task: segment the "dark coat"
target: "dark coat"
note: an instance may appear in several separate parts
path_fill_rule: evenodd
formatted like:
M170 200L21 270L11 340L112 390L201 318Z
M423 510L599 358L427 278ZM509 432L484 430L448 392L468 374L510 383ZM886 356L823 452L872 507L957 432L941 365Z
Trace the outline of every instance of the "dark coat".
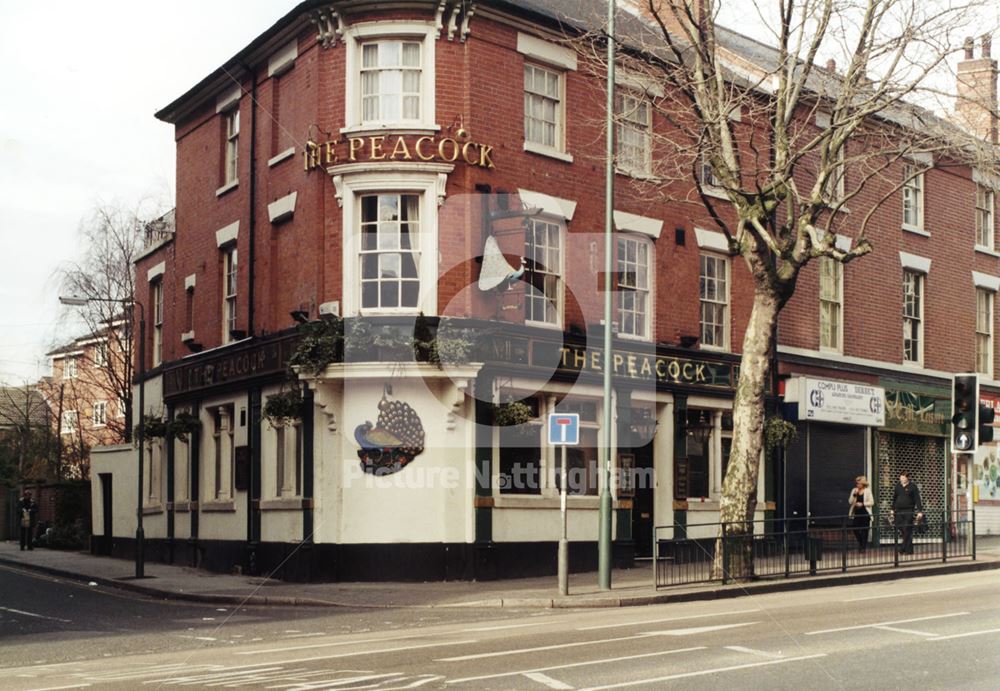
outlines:
M18 524L19 526L24 511L27 510L29 514L30 526L34 527L36 523L36 519L38 510L38 504L32 499L22 497L17 504L17 510Z
M923 506L918 487L915 483L911 481L904 487L901 483L897 483L895 487L892 505L893 510L899 512L923 512Z

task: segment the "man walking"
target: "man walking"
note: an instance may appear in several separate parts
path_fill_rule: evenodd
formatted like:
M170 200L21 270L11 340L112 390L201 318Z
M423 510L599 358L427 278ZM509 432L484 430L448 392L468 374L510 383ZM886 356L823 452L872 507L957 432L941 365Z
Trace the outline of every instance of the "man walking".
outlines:
M902 530L902 542L899 548L899 554L913 554L913 541L914 519L921 520L923 516L923 508L919 490L916 485L910 481L908 473L902 472L899 477L899 482L895 487L892 505L893 520L897 530Z
M22 552L24 549L33 550L33 535L35 528L38 506L34 501L29 490L24 490L23 495L17 505L18 517L20 528L20 548Z

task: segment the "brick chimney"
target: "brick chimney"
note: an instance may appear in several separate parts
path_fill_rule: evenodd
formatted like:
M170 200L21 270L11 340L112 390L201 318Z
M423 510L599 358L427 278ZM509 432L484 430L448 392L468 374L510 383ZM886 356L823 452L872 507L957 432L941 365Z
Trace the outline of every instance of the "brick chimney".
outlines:
M957 65L957 83L956 116L960 123L978 136L994 144L998 143L998 119L997 115L998 101L998 65L996 60L991 58L991 36L985 35L980 38L981 53L979 58L974 57L975 42L971 37L966 39L964 45L964 59Z
M698 22L703 21L705 17L705 10L703 0L653 0L653 6L660 19L671 33L683 35L679 30L679 17L683 17L685 13L684 7L688 7L687 11ZM649 0L624 0L624 4L630 6L632 12L650 21L655 23ZM678 7L677 14L670 8L671 4Z

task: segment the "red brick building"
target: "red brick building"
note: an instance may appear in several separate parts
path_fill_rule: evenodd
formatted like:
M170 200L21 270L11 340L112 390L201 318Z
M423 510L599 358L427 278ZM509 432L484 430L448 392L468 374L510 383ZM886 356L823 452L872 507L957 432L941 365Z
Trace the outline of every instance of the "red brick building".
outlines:
M751 280L704 208L651 198L642 173L652 154L649 133L669 126L640 104L650 86L621 82L622 98L635 98L634 121L622 129L616 195L615 425L602 430L603 84L565 40L566 16L600 15L602 2L412 2L386 9L380 2L301 3L226 63L156 115L175 127L177 146L176 235L137 263L137 285L147 313L147 409L197 417L201 428L183 438L166 437L148 457L143 501L150 556L224 569L240 567L295 578L477 578L554 570L562 476L541 424L550 412L581 414L581 444L570 453L570 537L577 568L596 563L598 448L610 441L617 469L646 471L615 485L615 554L621 562L651 551L652 526L715 521L729 442L740 346L752 299ZM777 371L799 398L812 381L862 385L883 411L842 426L802 420L798 443L762 473L759 511L828 511L860 472L888 479L902 463L936 483L943 506L946 458L936 398L947 397L951 371L976 365L976 287L989 291L988 344L980 346L981 363L993 382L993 295L1000 286L1000 255L994 250L996 181L967 170L928 167L921 185L885 204L873 236L876 254L820 278L818 264L807 270L778 327ZM344 349L316 371L301 367L289 382L286 364L300 348L296 322L324 320L338 329L343 318ZM476 347L456 363L412 356L407 340L429 328ZM301 411L277 422L261 416L270 396L303 389ZM127 469L108 460L103 469L116 474L115 516L129 511ZM924 428L913 427L903 393L930 399L933 413ZM762 46L720 29L728 51L751 54ZM847 450L837 462L815 458L833 441ZM502 425L513 401L523 401L516 427ZM129 542L114 537L114 550L128 551ZM809 473L834 485L804 482Z

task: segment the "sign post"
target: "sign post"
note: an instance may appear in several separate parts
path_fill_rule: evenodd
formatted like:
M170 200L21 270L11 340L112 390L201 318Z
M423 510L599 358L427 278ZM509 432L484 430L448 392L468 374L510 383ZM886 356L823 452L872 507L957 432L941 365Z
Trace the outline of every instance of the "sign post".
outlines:
M579 414L563 414L555 413L548 416L548 439L550 444L561 447L560 501L561 521L561 535L558 547L558 584L560 596L569 595L568 572L567 499L567 445L579 445Z

